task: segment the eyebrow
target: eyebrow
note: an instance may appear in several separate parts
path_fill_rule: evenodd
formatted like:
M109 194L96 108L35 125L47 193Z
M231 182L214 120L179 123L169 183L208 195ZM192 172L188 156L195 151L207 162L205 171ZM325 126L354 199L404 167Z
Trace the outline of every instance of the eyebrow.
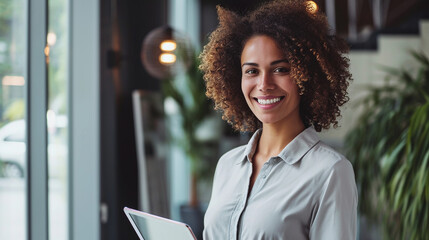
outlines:
M272 66L282 62L289 63L287 60L288 59L282 59L274 61L270 64ZM244 65L257 66L259 65L257 63L247 62L245 63L243 63L242 66L243 68Z

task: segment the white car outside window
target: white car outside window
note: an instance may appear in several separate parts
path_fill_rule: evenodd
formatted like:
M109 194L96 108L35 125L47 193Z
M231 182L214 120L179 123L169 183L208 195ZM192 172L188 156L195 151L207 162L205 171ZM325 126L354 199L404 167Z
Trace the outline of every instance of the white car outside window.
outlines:
M25 133L26 129L25 120L21 119L10 122L1 128L0 129L0 177L24 177L26 166L26 152ZM56 142L54 139L56 133L62 130L68 124L60 123L55 128L49 127L49 138L53 138L48 145L49 177L59 177L65 174L66 167L67 147L65 143Z
M9 123L2 127L0 130L0 176L7 177L24 177L25 161L26 157L25 154L26 150L25 137L25 120L17 120Z

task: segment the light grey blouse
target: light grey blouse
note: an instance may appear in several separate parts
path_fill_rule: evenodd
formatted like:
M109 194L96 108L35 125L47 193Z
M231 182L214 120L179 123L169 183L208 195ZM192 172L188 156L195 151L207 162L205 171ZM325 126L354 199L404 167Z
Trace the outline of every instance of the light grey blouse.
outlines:
M215 172L212 195L204 220L205 227L203 235L205 240L214 240L241 239L246 240L259 239L279 239L302 240L307 239L352 240L356 239L357 217L357 205L358 201L353 169L349 161L343 156L320 141L315 130L308 128L301 133L281 151L279 155L271 158L264 164L250 193L249 186L252 170L252 164L249 160L255 152L261 133L260 129L254 134L248 144L229 151L220 158Z

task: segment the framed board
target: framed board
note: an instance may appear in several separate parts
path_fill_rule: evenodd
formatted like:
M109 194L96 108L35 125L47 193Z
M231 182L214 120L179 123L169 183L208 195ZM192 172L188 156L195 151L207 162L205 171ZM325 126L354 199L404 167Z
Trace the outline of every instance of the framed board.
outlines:
M169 204L168 197L167 174L166 153L167 151L165 137L165 126L162 95L158 92L154 92L139 90L133 91L133 109L136 145L138 165L139 193L139 207L142 211L169 218Z

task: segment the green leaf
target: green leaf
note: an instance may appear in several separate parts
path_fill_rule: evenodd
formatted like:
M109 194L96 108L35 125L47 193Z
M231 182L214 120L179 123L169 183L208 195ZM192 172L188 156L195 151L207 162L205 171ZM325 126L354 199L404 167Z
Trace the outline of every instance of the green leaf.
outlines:
M416 51L412 50L411 52L410 50L410 54L423 65L429 66L429 59L423 54L425 53L420 52L420 53Z

